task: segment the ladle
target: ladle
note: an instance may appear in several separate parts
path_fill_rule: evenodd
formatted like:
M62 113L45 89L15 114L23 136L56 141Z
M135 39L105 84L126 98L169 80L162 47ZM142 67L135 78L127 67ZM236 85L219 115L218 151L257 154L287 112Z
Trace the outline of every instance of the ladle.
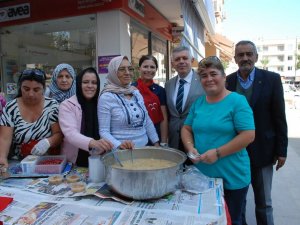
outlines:
M112 151L114 158L118 163L122 168L123 166L123 165L120 160L116 152L117 151L116 147L115 149L112 149Z

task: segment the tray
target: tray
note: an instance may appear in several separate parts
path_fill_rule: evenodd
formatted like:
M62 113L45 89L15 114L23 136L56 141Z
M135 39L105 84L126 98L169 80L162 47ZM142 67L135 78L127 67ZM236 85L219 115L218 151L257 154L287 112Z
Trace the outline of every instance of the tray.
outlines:
M37 159L35 166L34 172L38 174L61 174L66 164L66 156L62 155L57 155L53 156L49 155L50 156L42 156Z
M58 174L67 175L72 169L72 163L68 162L70 163L66 163L66 164L62 172L63 173L55 174L49 174L31 173L23 173L22 170L21 163L16 163L10 164L7 175L4 179L11 178L35 178L44 177L48 177L52 175L60 175Z

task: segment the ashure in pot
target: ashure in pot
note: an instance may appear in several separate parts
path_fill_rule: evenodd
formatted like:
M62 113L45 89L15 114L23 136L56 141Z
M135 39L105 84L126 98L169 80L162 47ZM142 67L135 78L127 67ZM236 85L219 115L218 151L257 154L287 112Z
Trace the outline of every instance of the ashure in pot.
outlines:
M159 198L176 190L176 188L179 182L179 171L183 163L186 159L186 155L182 152L178 150L170 148L146 147L142 148L137 148L132 151L133 160L142 159L152 159L167 160L173 162L172 165L165 168L146 169L148 170L133 168L135 169L118 168L112 153L105 154L102 159L106 169L106 183L110 186L112 190L124 196L138 200L142 200ZM116 152L121 161L131 161L131 150L119 150Z

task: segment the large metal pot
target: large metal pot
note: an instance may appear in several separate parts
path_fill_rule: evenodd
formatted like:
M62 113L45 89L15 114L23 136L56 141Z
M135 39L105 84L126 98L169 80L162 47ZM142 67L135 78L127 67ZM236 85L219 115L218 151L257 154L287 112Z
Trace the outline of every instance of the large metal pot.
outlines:
M179 182L179 171L183 162L186 160L186 155L182 152L178 150L169 148L147 147L142 148L137 148L132 151L133 160L140 158L146 159L150 158L159 159L165 159L176 163L176 165L168 168L148 170L135 170L123 169L112 167L116 162L112 153L111 152L104 155L102 159L106 169L106 182L112 190L124 196L138 200L142 200L159 198L176 190L176 187ZM131 160L131 150L120 150L116 152L121 161L127 160Z

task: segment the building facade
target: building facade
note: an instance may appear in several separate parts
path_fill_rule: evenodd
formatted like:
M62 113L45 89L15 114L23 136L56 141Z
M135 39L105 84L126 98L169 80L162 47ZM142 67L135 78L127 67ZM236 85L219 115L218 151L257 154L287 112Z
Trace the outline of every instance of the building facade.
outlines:
M158 59L159 67L156 77L156 82L162 84L172 76L170 57L171 48L178 43L172 34L173 27L183 27L183 37L191 47L195 58L200 59L206 56L205 48L208 33L212 37L215 33L214 27L215 21L213 4L212 0L199 1L186 0L63 0L0 0L0 86L10 100L16 93L18 79L21 71L27 68L40 68L50 75L57 64L62 63L68 63L74 67L77 72L88 66L92 66L98 69L102 87L104 85L107 72L107 65L111 58L117 55L127 55L136 68L140 57L145 54L152 54ZM196 19L187 21L191 16Z
M273 39L267 40L261 39L257 40L257 49L259 57L257 64L258 67L262 68L279 73L285 82L295 82L300 83L300 70L297 69L298 57L300 54L300 39L294 38L289 38L287 39Z

